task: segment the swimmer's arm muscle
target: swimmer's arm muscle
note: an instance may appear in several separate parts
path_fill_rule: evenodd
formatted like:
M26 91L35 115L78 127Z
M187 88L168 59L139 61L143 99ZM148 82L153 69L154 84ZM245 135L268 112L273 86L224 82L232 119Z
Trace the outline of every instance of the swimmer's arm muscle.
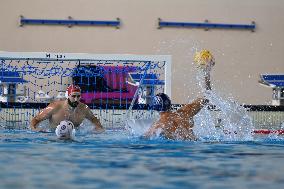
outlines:
M209 101L203 98L199 98L195 100L191 103L184 106L178 110L177 109L177 113L181 113L182 114L186 117L188 118L192 117L198 113L203 107L203 106L208 103L206 102Z
M30 126L31 130L36 131L41 131L41 129L37 128L37 126L40 122L49 118L50 118L56 109L56 105L54 104L50 104L49 106L42 110L41 110L39 114L34 117L31 121Z

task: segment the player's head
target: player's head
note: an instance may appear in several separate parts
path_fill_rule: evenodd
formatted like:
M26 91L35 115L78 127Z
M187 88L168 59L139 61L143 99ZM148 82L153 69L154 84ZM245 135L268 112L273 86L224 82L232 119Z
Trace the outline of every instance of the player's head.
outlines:
M77 85L69 85L66 91L66 94L68 102L71 107L77 107L79 103L81 96L81 90L79 86Z
M164 93L160 93L156 95L153 99L152 105L153 109L157 111L162 112L170 111L171 107L171 101L169 97Z

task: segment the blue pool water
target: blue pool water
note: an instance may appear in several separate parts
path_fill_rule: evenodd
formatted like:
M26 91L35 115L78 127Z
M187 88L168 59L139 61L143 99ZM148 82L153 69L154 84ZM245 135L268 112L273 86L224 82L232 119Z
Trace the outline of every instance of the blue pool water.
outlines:
M77 188L151 188L155 189L180 188L263 188L284 188L284 139L259 137L253 141L239 142L225 142L203 141L195 142L169 141L160 139L148 140L128 136L124 131L116 130L107 130L104 134L78 136L76 142L56 140L54 133L35 133L27 131L0 130L0 188L17 188L21 189L28 188L64 188L68 189Z

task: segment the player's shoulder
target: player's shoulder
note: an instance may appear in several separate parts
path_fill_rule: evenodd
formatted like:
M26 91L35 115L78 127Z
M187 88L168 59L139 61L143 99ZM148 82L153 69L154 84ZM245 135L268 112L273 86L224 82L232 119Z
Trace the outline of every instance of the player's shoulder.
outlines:
M57 108L61 108L63 106L64 102L64 100L59 100L61 101L54 101L49 104L48 107Z
M78 106L81 110L86 110L90 109L88 105L81 102L80 102Z

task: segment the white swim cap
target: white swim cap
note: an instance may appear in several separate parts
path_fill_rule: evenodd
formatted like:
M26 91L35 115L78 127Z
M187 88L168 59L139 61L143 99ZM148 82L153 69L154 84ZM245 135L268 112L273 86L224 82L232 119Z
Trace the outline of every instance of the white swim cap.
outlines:
M75 139L75 133L74 124L70 121L66 120L62 120L64 121L61 121L59 125L57 127L55 131L56 134L59 139Z

